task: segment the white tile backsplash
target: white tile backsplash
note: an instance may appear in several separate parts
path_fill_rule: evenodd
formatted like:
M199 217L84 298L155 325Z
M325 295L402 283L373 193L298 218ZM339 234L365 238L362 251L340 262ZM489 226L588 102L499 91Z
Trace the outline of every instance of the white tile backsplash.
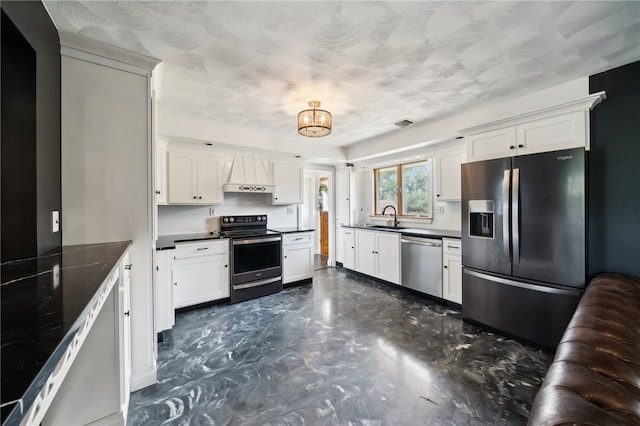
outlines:
M224 204L218 206L164 205L158 206L158 235L168 235L207 232L218 229L220 216L231 215L241 215L264 214L268 215L268 227L288 227L297 225L297 206L293 205L293 213L287 213L287 206L272 206L271 201L272 194L224 193ZM215 208L215 216L210 216L210 208Z

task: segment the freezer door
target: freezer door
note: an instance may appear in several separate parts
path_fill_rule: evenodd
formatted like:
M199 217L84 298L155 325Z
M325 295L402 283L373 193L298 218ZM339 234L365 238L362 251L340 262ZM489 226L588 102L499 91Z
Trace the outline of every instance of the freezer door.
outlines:
M568 288L548 287L491 275L463 268L462 286L463 298L462 312L465 319L486 325L503 332L549 348L556 348L576 308L582 294L581 290Z
M462 164L461 174L462 178L462 261L464 266L471 267L500 274L511 274L510 241L509 232L510 228L509 213L511 158L492 160Z
M512 208L513 276L584 289L586 277L586 251L585 154L584 149L572 149L517 157L513 157Z

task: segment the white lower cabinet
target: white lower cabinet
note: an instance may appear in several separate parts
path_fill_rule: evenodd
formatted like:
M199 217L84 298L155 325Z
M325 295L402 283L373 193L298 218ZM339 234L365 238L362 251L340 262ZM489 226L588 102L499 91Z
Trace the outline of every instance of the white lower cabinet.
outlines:
M461 240L458 239L442 238L443 254L443 298L455 303L462 304L462 275L461 252Z
M130 254L128 251L125 255L121 264L121 277L118 288L119 294L119 343L123 346L119 352L120 358L120 403L122 412L126 423L131 387L131 324L130 305L131 269L133 266L130 262Z
M343 228L343 245L344 249L343 260L343 267L349 269L355 269L355 262L356 258L355 251L355 230L347 228Z
M355 271L397 284L401 283L400 268L400 234L393 232L381 232L360 230L356 230L355 235Z
M312 278L314 269L314 250L313 246L314 240L314 232L302 232L283 235L282 244L282 282L285 284Z
M344 242L346 234L345 235L346 229L338 225L335 230L336 239L335 248L335 258L336 262L339 262L344 264L345 260L345 246Z
M174 257L173 277L174 289L173 296L174 308L179 308L229 297L230 293L229 280L229 243L227 239L223 240L180 244L176 246Z
M156 333L172 328L175 322L175 317L173 289L173 271L174 249L168 250L160 250L156 252L155 283L155 315Z

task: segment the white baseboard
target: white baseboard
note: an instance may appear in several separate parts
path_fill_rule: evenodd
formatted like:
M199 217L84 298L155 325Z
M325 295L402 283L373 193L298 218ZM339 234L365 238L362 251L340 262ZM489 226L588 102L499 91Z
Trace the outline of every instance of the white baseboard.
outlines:
M91 423L86 426L124 426L126 422L125 417L123 412L119 412L108 416Z
M155 366L140 371L132 372L131 377L131 392L133 392L151 385L157 382L156 370Z

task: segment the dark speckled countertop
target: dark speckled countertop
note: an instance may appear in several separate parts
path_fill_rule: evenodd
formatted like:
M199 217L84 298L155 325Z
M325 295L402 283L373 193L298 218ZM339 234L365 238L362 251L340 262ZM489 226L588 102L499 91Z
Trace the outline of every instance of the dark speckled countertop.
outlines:
M3 424L17 424L23 415L19 409L14 410L8 420L11 410L22 403L23 411L27 412L37 395L89 313L89 305L98 294L110 273L119 262L130 245L131 241L67 246L36 257L1 263L1 351L0 355L2 418Z
M182 234L168 235L158 236L156 243L156 250L168 250L176 248L176 243L189 242L195 242L200 241L221 239L221 237L217 231L212 232L214 233L208 232L204 233Z
M397 232L403 235L439 238L461 238L461 232L452 230L425 229L413 228L406 228L390 229L376 228L376 225L358 226L342 225L343 227L348 228L368 230L376 231Z
M270 228L269 227L270 230L284 234L293 233L306 232L310 232L315 231L315 229L296 226L292 227Z

